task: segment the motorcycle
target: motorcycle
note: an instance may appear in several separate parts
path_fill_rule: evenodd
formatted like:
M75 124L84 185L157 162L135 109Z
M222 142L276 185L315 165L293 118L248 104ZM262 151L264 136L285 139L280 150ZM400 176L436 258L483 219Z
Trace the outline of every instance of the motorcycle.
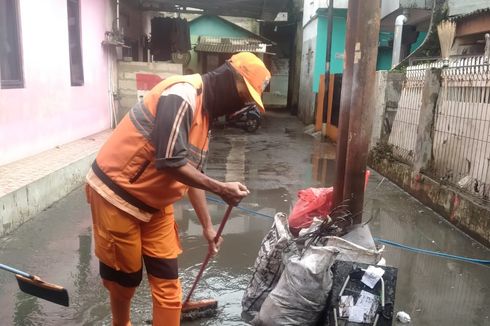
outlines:
M226 117L226 124L235 127L240 128L248 132L252 132L256 131L259 127L261 123L261 115L259 110L256 105L252 104L247 106L240 110Z

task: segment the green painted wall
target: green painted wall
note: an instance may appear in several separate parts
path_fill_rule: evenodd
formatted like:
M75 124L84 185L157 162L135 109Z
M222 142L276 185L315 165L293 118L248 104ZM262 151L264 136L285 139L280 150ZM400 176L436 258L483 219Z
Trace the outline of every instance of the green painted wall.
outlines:
M413 42L410 48L410 53L414 52L422 43L425 39L426 38L427 32L419 32L417 39L414 43Z
M235 26L231 22L227 22L215 16L201 16L189 22L190 34L192 49L197 43L199 36L233 37L249 37L253 34ZM199 68L198 57L197 53L193 49L190 51L191 55L191 60L185 70L195 73L202 73Z
M384 48L378 48L378 53L376 70L389 70L391 69L392 57L392 48L382 47Z
M330 74L342 73L343 69L343 57L345 45L346 21L347 10L334 10L331 56L330 58L331 62ZM313 78L313 92L317 93L319 89L320 76L325 73L326 59L326 53L327 35L328 21L327 17L323 15L318 15L318 24L316 49L315 64Z
M392 61L392 53L393 49L390 47L380 47L378 50L377 66L376 69L379 70L390 70ZM419 34L416 41L410 45L410 53L414 52L423 42L428 32L419 32ZM380 33L380 44L388 44L387 39L385 43L381 38L383 34L391 34L391 40L393 37L393 33Z
M391 70L392 54L392 49L391 45L393 42L394 32L382 32L382 30L379 34L379 46L378 50L377 63L376 70Z
M335 10L334 14L331 61L331 74L342 73L343 69L343 56L345 45L346 17L347 12L344 10ZM325 68L325 62L327 38L327 26L328 20L324 13L318 16L318 25L315 63L312 88L313 92L318 93L319 87L320 75L324 74ZM393 32L380 32L379 41L381 46L378 50L377 66L376 67L377 70L391 70L392 48L388 47L393 38ZM417 40L410 47L410 52L412 52L420 46L426 37L427 32L419 32Z
M241 29L234 26L230 23L225 23L222 19L212 16L202 16L190 22L190 32L191 36L196 36L203 35L208 36L231 37L249 37L251 34Z

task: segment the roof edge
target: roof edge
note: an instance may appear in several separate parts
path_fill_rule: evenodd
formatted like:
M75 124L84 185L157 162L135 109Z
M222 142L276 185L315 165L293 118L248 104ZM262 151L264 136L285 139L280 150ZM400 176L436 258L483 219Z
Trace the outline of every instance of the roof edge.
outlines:
M256 37L270 45L275 45L277 44L273 41L265 37L250 31L218 15L216 15L204 14L200 16L195 18L188 22L191 24L205 17L215 17L222 21L239 29L240 30Z

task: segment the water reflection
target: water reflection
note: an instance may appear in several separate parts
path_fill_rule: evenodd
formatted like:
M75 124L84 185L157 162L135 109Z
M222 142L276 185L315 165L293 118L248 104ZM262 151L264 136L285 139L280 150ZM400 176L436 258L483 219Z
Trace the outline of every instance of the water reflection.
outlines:
M78 253L79 258L77 266L77 271L75 279L75 287L76 285L78 295L82 294L85 290L88 283L88 278L91 273L90 268L90 264L92 257L91 246L92 242L91 233L91 228L88 228L85 233L78 236L79 240L79 246Z
M490 325L488 306L490 298L490 280L488 267L410 252L387 246L384 256L388 264L399 268L395 309L406 311L418 325ZM439 217L416 201L404 194L392 184L386 184L375 191L373 187L369 188L367 195L367 219L372 218L370 225L374 236L392 240L415 247L445 252L468 257L490 258L490 252L486 250L476 250L462 233L454 229ZM372 185L378 183L382 178L374 173Z
M73 322L82 325L91 325L102 322L101 320L106 319L110 310L108 303L107 293L103 287L98 272L98 262L92 250L92 228L88 227L81 232L78 236L78 260L76 272L73 275L73 283L75 293L70 293L71 306L75 311L73 317Z
M194 295L194 299L215 298L219 303L219 314L213 318L184 323L188 325L242 325L246 324L241 320L241 301L243 292L249 281L251 274L251 269L263 237L271 225L271 220L260 219L244 215L237 210L232 212L232 216L223 234L224 242L218 256L211 261ZM197 274L200 265L206 253L207 248L205 243L197 237L187 236L182 238L182 244L184 248L184 254L179 258L184 294L188 291ZM193 227L198 228L197 222L191 219L189 223Z
M311 155L312 175L312 179L318 182L320 187L328 187L333 185L335 180L335 145L328 142L324 142L316 141L313 146L313 151Z
M230 148L226 160L225 169L225 173L224 178L226 182L238 182L245 183L245 150L247 142L245 136L235 136L230 141Z
M20 292L14 279L9 273L0 274L0 319L4 325L111 325L110 308L106 291L101 283L91 241L90 212L84 200L83 189L79 189L20 228L13 237L2 244L0 261L37 273L48 281L59 282L69 289L71 304L69 308L61 307ZM223 181L225 177L236 180L243 177L251 193L240 205L248 209L272 216L277 212L288 212L296 197L297 190L309 187L329 186L333 183L334 165L333 161L334 145L314 141L302 133L303 126L293 118L282 118L278 115L266 122L257 134L245 135L241 133L219 135L213 140L208 168L211 176ZM414 325L490 325L488 306L490 299L490 286L489 269L481 266L422 255L387 247L384 255L390 265L399 267L395 309L407 311L412 317ZM378 188L381 177L373 172L366 196L365 219L373 218L370 224L373 235L417 247L490 260L490 252L456 230L431 211L386 181ZM261 241L273 222L270 218L254 215L235 208L223 234L225 241L218 256L212 260L197 290L195 298L214 298L219 300L219 313L215 318L198 320L184 325L246 325L241 319L241 298L252 273L252 269ZM186 200L174 206L184 253L179 258L180 270L185 295L191 285L207 250L207 245L201 234L202 230L191 206ZM146 274L134 298L131 312L133 324L139 326L151 319L151 298ZM221 222L226 206L210 202L211 214L215 227ZM295 131L285 133L284 128Z
M13 320L15 326L34 326L39 325L40 322L39 317L45 316L45 315L37 297L29 295L24 293L19 290L15 297L16 299Z

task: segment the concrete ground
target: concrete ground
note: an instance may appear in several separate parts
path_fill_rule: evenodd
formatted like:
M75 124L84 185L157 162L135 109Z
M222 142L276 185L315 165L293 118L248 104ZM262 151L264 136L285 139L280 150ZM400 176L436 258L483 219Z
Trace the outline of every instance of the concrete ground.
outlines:
M91 224L89 208L84 199L83 188L78 188L63 199L40 213L9 236L0 239L0 262L40 276L47 281L63 285L69 290L71 304L69 308L58 306L27 295L18 290L14 276L6 272L0 272L0 319L4 325L110 325L110 311L106 292L101 287L91 237ZM303 125L287 113L276 111L266 113L263 126L253 135L234 129L218 129L213 135L207 173L222 180L244 182L252 192L240 205L270 217L279 211L288 212L296 197L297 190L308 187L330 186L334 180L335 152L334 145L318 141L303 132ZM399 268L395 310L403 310L412 316L412 325L490 325L488 303L490 299L490 269L484 266L419 254L386 246L384 255L389 265ZM366 196L364 220L368 221L374 236L417 247L476 258L490 259L490 251L460 232L438 215L425 207L378 174L374 172L370 179ZM240 301L261 241L273 222L269 218L234 209L224 232L225 241L220 253L210 265L196 292L195 298L211 297L219 300L219 314L213 318L185 324L190 325L245 325L240 316ZM176 205L176 214L184 253L179 260L181 275L185 294L193 281L206 250L199 226L191 207L185 200ZM134 325L144 325L151 317L151 301L145 279L134 297L132 316ZM216 226L223 215L224 206L214 203L209 203Z

